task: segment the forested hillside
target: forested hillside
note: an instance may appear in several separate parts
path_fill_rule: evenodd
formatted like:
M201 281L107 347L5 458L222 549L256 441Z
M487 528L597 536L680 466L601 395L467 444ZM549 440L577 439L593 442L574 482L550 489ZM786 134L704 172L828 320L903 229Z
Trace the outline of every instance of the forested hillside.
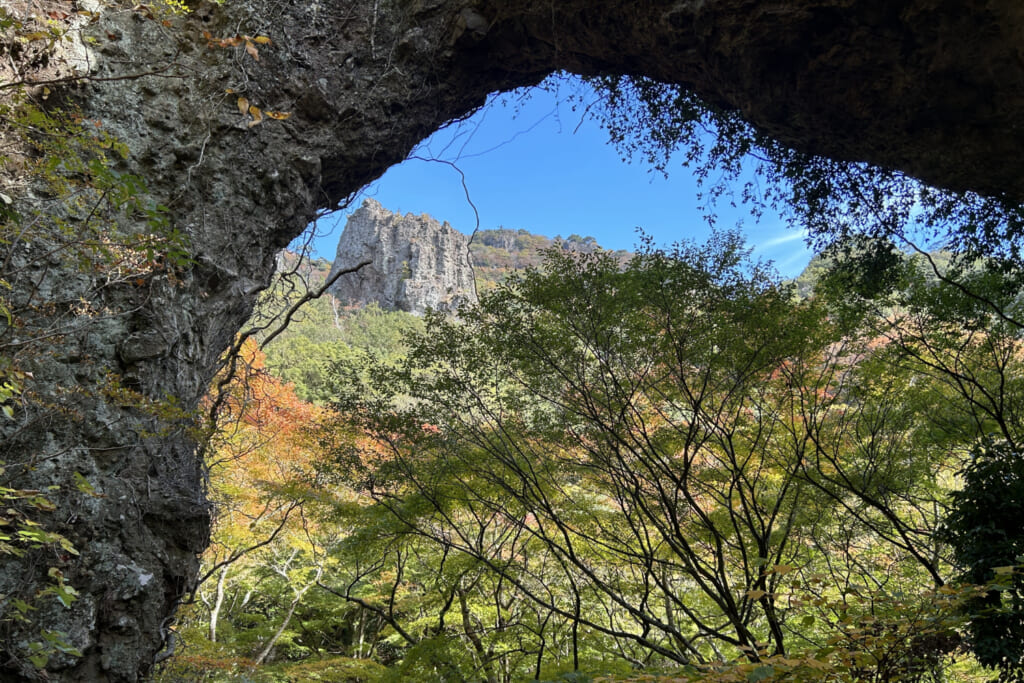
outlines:
M342 306L332 295L326 295L305 303L290 322L265 349L267 367L277 377L293 384L297 396L303 400L324 403L332 399L325 386L324 368L355 350L370 351L379 357L392 358L401 353L400 339L405 332L422 328L418 317L399 311L387 311L374 304L363 308ZM490 291L518 270L539 267L543 260L543 251L555 247L577 253L592 253L601 249L594 238L572 235L566 239L545 237L522 230L499 229L477 231L470 244L478 292ZM330 270L330 263L323 259L307 259L286 250L279 257L279 269L283 275L265 296L263 306L252 321L255 339L261 342L284 322L283 316L277 318L307 292L322 287ZM628 256L628 252L616 251L613 256L623 262Z
M488 230L480 230L475 233L470 245L476 275L478 291L482 293L491 289L503 281L510 273L520 269L540 266L543 260L543 251L557 245L564 249L582 253L591 253L601 248L593 237L573 234L566 238L557 237L553 239L540 235L533 234L524 229L515 230L503 228ZM615 256L623 260L629 255L626 251L616 251Z
M1020 673L1021 517L1024 477L1015 449L1024 435L1024 351L1020 335L1021 304L1009 274L975 261L961 267L948 255L891 253L884 282L864 266L865 247L820 257L793 283L750 261L739 237L722 232L707 242L626 254L601 251L590 239L570 239L578 248L555 248L524 231L486 231L473 241L492 279L460 319L340 307L328 297L305 304L284 332L259 331L243 348L244 368L230 385L211 457L211 486L219 513L201 584L179 630L188 647L161 673L163 681L865 681L982 681ZM286 277L264 299L264 317L299 299L302 287ZM315 283L327 266L284 256L283 264Z

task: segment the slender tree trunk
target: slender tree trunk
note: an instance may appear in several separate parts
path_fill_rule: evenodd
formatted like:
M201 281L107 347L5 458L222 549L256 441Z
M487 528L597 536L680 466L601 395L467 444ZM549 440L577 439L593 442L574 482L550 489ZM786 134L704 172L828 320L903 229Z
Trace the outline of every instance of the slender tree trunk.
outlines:
M540 680L542 669L543 658L546 646L546 639L544 635L550 615L549 612L541 624L538 635L540 639L540 641L536 659L534 680Z
M366 611L360 608L359 612L358 627L358 634L357 647L354 653L356 658L361 658L365 637L366 615Z
M460 587L457 592L462 619L463 629L480 659L488 683L498 683L498 679L493 666L490 655L479 636L479 629L473 622L465 591Z
M579 671L579 650L578 633L581 610L581 599L579 593L574 590L574 617L571 630L572 636L572 645L573 671Z
M210 642L217 643L217 631L219 615L222 608L225 596L225 590L226 576L230 565L225 565L220 571L218 576L214 603L210 610L210 614L208 636Z
M335 329L340 329L340 325L339 302L337 298L329 294L327 296L330 303L333 317L333 321Z
M279 639L284 632L306 592L315 585L322 575L323 567L318 567L314 580L308 583L300 590L296 594L289 607L287 614L278 629L255 660L254 666L259 666L267 659Z

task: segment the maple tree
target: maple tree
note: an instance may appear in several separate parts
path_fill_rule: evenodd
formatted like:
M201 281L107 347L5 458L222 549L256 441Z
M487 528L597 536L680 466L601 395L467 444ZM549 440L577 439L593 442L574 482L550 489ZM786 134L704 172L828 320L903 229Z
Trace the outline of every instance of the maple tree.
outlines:
M305 510L318 452L317 442L310 428L322 417L323 409L297 399L292 386L266 373L264 354L250 341L243 346L238 376L228 385L218 412L218 428L207 449L211 483L210 496L216 510L214 536L203 558L203 574L197 594L198 604L203 606L206 636L213 644L223 639L220 632L224 617L237 617L253 600L266 599L266 589L259 585L269 573L283 579L284 585L273 590L297 588L278 624L268 634L261 632L257 637L263 639L260 660L266 658L285 630L297 606L323 568L318 562L320 528ZM198 624L197 615L186 621Z
M441 554L466 557L558 624L574 670L596 664L579 655L600 641L636 666L711 666L740 659L759 666L795 655L826 667L813 654L858 620L857 602L881 609L898 595L943 588L950 565L934 539L953 477L933 479L934 471L952 471L959 453L948 435L928 430L928 406L916 402L912 367L893 374L887 346L856 337L857 325L832 315L824 300L795 301L790 290L745 258L736 237L723 235L707 245L644 251L624 267L608 255L549 254L545 271L529 271L491 293L457 321L433 317L399 366L343 364L336 388L342 409L362 423L388 456L365 458L360 446L338 453L350 481L360 482L379 520L364 532L372 537L390 517L389 536L430 540ZM956 641L936 639L926 654L918 638L951 630L925 595L891 612L923 615L894 628L906 638L879 637L879 666L903 676L935 670ZM566 662L545 648L536 633L523 644L543 670ZM850 621L836 621L840 605Z
M253 672L336 655L369 658L388 666L374 680L488 680L604 675L616 680L929 680L930 676L978 677L977 664L963 654L973 605L1000 586L952 583L954 554L938 532L972 440L993 429L1017 438L1021 353L1011 329L934 324L936 311L907 300L869 304L821 292L806 300L748 258L735 235L721 234L709 244L641 252L624 266L618 255L554 251L543 269L520 273L454 321L436 316L384 345L370 331L393 320L378 310L345 314L346 339L363 340L322 364L317 394L339 396L335 410L299 402L291 386L267 374L262 355L245 345L249 381L229 386L215 464L225 511L200 597L207 609L191 617L221 649ZM905 295L938 298L933 284L915 293L912 282ZM314 309L308 323L330 321L332 312Z

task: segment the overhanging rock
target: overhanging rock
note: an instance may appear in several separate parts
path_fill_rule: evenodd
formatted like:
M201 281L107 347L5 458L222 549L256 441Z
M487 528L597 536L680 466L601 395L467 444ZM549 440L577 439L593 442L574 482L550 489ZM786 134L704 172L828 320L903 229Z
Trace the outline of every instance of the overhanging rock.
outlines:
M491 92L535 83L554 71L633 74L684 85L720 107L738 110L760 129L805 152L902 169L934 184L1024 200L1024 5L1017 0L854 2L850 0L656 0L623 3L606 0L409 0L293 2L236 0L195 5L187 16L160 15L144 5L96 4L84 15L59 12L77 42L57 41L68 62L3 42L17 68L4 74L7 83L21 79L44 106L76 108L76 116L117 136L130 151L116 170L144 177L153 203L167 207L168 229L186 237L188 257L129 281L111 283L54 253L9 252L4 273L38 330L60 324L60 335L41 336L29 355L16 331L6 330L0 349L31 367L30 403L2 430L8 484L28 488L56 487L50 523L82 551L80 557L59 557L62 576L83 595L72 607L41 610L36 624L63 631L83 657L52 657L51 680L131 681L145 674L168 647L166 619L189 589L210 523L189 412L199 407L224 352L272 273L275 253L306 226L319 209L334 207L404 157L414 144L447 121L471 111ZM33 593L48 582L47 564L4 562L0 591ZM23 214L62 210L41 193L6 191ZM136 212L119 216L119 234L137 234L151 228ZM9 676L28 676L32 666L14 654L0 664ZM6 643L24 641L17 624L7 624ZM30 3L6 3L14 15L31 13ZM88 480L96 496L76 485L78 475Z

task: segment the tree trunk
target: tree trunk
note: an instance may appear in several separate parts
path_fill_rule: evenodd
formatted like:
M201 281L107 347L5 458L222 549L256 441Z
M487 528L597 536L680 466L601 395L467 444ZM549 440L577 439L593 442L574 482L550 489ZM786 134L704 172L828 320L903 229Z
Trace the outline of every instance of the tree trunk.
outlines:
M474 619L469 608L466 592L460 585L456 590L460 609L463 631L476 653L486 677L487 683L499 683L494 668L491 654L485 646L479 634L479 627L473 623Z
M210 642L217 643L217 630L219 615L224 602L226 578L230 565L224 565L220 570L217 580L215 594L215 599L213 605L210 609L209 624L208 635Z
M259 666L267 659L278 641L288 625L302 599L308 590L317 584L321 577L323 572L322 567L318 567L314 579L297 591L281 624L277 630L254 661L254 666Z

